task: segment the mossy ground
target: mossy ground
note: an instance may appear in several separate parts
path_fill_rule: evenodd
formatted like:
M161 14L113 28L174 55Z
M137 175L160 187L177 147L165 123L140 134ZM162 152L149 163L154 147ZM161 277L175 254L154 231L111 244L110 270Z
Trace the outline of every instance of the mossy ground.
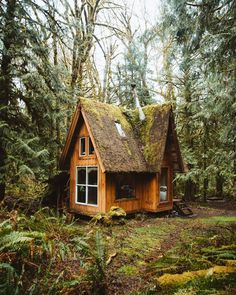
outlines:
M150 217L143 221L139 221L134 219L127 222L126 226L113 228L111 236L109 240L108 249L112 252L117 251L117 255L109 266L107 271L108 275L113 280L108 280L108 293L112 295L112 290L116 290L115 294L128 294L132 295L147 294L215 294L233 294L231 290L235 290L236 284L234 280L236 275L236 244L236 220L235 216L214 216L205 217L203 213L203 218L186 219L182 218L175 218L171 219ZM213 214L214 210L209 212ZM216 210L217 214L221 212Z
M79 219L69 226L64 220L58 220L56 216L47 218L46 212L37 213L32 217L18 220L17 227L18 232L22 230L45 232L47 236L44 247L47 254L52 252L51 257L42 256L40 260L24 256L12 256L11 252L2 253L1 262L13 263L16 258L17 266L21 270L20 260L25 262L25 271L23 275L28 277L22 279L25 294L29 294L30 283L41 294L39 290L50 290L51 294L95 294L96 284L103 282L99 286L106 290L106 294L129 295L173 294L177 295L192 294L202 295L209 294L235 294L236 286L236 275L235 271L236 265L236 211L229 211L221 209L196 209L199 215L197 218L169 218L157 216L141 215L126 220L125 224L94 225L93 223ZM102 242L99 249L94 239L97 231L101 232ZM101 267L104 273L100 277L96 278ZM13 224L15 219L10 215ZM207 210L209 216L205 215ZM32 290L31 294L36 294Z

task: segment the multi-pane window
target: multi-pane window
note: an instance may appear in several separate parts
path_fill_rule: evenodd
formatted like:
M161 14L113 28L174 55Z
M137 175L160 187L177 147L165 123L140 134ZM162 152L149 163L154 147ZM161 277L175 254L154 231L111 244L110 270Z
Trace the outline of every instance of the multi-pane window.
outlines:
M76 191L76 203L92 205L97 205L98 203L98 171L97 167L85 166L87 167L77 167Z
M161 168L160 181L160 201L163 202L167 201L168 199L168 168L164 167Z
M85 156L86 154L86 139L87 138L83 137L81 138L80 139L80 156Z
M79 154L80 156L84 156L88 155L90 156L95 154L93 153L95 153L93 144L90 138L91 137L81 137L80 139L79 150Z

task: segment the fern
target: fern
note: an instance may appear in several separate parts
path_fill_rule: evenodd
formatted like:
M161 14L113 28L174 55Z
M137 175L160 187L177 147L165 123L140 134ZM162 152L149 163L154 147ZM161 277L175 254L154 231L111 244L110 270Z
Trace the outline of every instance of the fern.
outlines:
M0 244L0 251L8 250L13 251L17 251L22 250L22 248L26 246L32 241L38 239L42 241L45 237L46 235L42 233L38 232L24 232L12 231L12 232L2 235L0 233L0 239L1 237Z
M35 176L35 175L32 169L30 169L27 165L23 164L19 167L18 175L25 175L23 176L28 175L30 175Z
M0 269L1 273L0 282L0 294L4 295L7 294L17 294L16 290L15 289L15 283L14 285L15 280L17 277L14 267L7 263L0 263ZM14 290L16 291L13 291Z
M105 263L105 257L104 244L101 232L100 231L96 231L96 236L95 240L96 244L96 259L98 268L103 272L104 271Z

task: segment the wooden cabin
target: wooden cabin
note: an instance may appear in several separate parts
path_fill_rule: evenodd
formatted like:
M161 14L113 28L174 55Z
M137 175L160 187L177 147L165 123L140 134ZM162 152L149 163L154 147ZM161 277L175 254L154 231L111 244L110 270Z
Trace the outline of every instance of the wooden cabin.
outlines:
M170 105L150 105L143 108L145 120L140 122L137 110L125 111L121 107L86 99L81 99L72 120L60 161L60 169L70 171L70 202L69 206L71 211L83 214L91 215L101 212L108 212L112 206L118 206L122 208L128 213L142 211L158 212L172 209L173 203L173 172L184 172L184 168L174 123L173 113Z

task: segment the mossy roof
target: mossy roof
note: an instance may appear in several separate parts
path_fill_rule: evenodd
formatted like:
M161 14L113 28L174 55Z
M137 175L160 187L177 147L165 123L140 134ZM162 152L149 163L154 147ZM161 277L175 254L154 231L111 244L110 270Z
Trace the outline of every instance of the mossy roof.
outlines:
M96 150L99 154L99 158L106 172L159 172L164 154L171 111L171 105L150 105L143 108L144 113L146 117L144 121L139 120L137 110L128 112L120 107L114 105L102 103L94 100L84 99L80 99L80 104L76 112L69 131L65 147L61 159L61 168L65 168L69 155L69 151L73 149L72 145L74 141L72 140L73 136L77 129L76 125L81 114L76 113L81 112L88 125L89 129L94 140ZM120 136L115 123L119 123L125 133L125 137Z

